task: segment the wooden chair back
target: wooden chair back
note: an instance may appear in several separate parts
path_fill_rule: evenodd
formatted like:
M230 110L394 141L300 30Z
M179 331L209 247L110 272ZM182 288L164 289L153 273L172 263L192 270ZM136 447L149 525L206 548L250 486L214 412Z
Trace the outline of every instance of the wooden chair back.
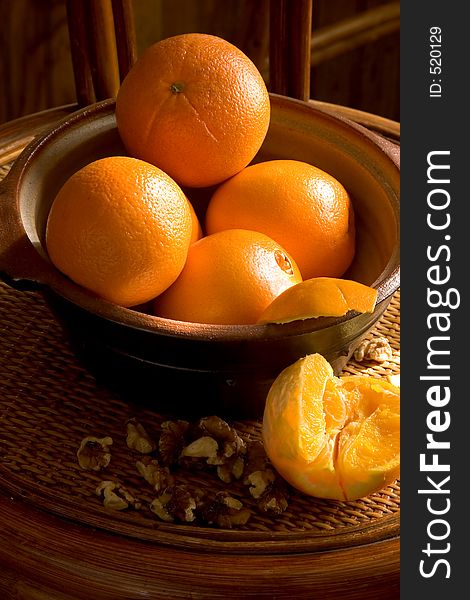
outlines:
M80 106L85 106L100 100L116 96L120 84L137 57L137 49L132 0L66 0L67 16L77 101ZM269 37L270 42L269 61L269 88L271 92L289 96L303 100L308 100L310 96L310 57L312 18L312 0L270 0Z

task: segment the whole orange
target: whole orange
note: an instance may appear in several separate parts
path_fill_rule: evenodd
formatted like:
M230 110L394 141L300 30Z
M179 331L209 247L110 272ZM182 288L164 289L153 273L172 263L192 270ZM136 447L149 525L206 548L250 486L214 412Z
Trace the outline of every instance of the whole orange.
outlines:
M177 320L216 324L246 324L255 323L264 310L276 296L289 287L301 281L300 273L296 264L280 245L261 233L239 229L237 230L226 230L203 238L191 245L185 266L181 274L172 286L155 300L155 314Z
M123 306L132 306L150 300L170 286L179 275L185 263L193 229L191 209L183 192L171 178L155 166L130 157L109 157L92 162L71 176L59 191L52 205L47 224L46 243L51 261L75 282L89 289L102 298Z
M206 230L208 234L231 228L243 228L259 231L271 237L284 247L297 263L304 279L319 277L341 277L351 263L355 250L355 234L353 206L348 193L340 182L326 172L304 162L292 160L273 160L249 166L216 189L209 203L206 216Z
M129 153L154 164L169 174L180 184L192 187L202 187L218 183L237 173L252 160L265 138L270 118L270 100L264 80L254 64L242 51L223 39L210 35L192 33L167 38L149 47L130 70L118 91L116 103L116 116L119 133Z
M192 223L192 227L191 244L203 237L203 233L201 225L197 215L192 204L188 199L188 203L190 208Z

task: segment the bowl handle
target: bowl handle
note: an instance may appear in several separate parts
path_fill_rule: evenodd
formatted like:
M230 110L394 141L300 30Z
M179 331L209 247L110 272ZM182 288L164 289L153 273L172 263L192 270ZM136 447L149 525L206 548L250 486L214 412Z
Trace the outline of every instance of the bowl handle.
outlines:
M13 287L20 289L36 289L41 286L52 284L57 276L54 268L36 249L30 240L26 232L21 219L20 210L17 205L14 192L15 186L14 178L9 174L0 184L0 279Z

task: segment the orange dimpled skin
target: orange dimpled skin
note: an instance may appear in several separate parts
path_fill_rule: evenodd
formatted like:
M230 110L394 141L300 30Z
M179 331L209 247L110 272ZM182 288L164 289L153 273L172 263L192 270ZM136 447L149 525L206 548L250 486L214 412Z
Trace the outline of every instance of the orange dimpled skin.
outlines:
M192 222L192 227L191 244L197 241L203 237L203 233L201 225L196 213L192 204L188 201L190 209Z
M116 102L116 119L119 132L129 154L155 164L174 178L179 184L192 187L201 187L216 184L237 173L251 161L262 144L268 128L270 116L269 96L264 81L256 67L248 57L236 47L221 38L204 34L185 34L164 39L148 48L129 72L119 89Z
M340 182L327 173L307 163L293 160L274 160L251 165L221 185L215 192L209 203L206 216L206 229L208 234L231 228L243 228L259 231L271 237L284 247L294 259L300 268L303 279L318 277L341 277L349 266L354 256L355 248L355 234L353 206L348 193Z
M183 192L175 182L158 168L137 159L125 157L109 157L91 163L72 175L65 183L54 200L48 219L46 235L46 245L51 260L55 266L77 283L87 288L102 298L123 306L133 306L150 300L170 286L184 267L193 231L191 208Z
M300 273L295 263L280 245L261 233L244 230L228 230L202 238L190 247L186 264L180 276L170 288L155 300L155 314L161 316L177 320L214 324L246 324L255 323L263 311L277 295L289 287L301 281Z

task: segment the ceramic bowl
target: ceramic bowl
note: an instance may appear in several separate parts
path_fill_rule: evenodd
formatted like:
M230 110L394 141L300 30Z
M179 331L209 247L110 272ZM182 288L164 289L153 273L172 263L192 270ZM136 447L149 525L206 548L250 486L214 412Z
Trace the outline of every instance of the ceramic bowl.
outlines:
M11 285L40 288L69 334L79 356L99 379L132 401L149 404L161 412L181 414L216 414L243 417L259 417L262 413L267 392L273 380L283 368L308 353L321 352L339 373L360 341L381 316L399 285L399 152L397 146L353 123L315 108L310 104L271 94L272 116L267 137L255 160L286 158L309 162L332 174L347 188L353 200L357 230L357 251L352 266L345 275L378 288L378 302L372 314L349 313L342 318L315 318L280 324L229 326L188 323L159 318L138 310L123 308L100 299L71 281L54 267L48 258L44 241L45 227L50 206L59 188L71 174L89 162L102 157L125 153L117 131L112 100L102 102L74 113L28 146L15 163L0 189L0 272ZM204 204L204 190L198 190L200 211Z

